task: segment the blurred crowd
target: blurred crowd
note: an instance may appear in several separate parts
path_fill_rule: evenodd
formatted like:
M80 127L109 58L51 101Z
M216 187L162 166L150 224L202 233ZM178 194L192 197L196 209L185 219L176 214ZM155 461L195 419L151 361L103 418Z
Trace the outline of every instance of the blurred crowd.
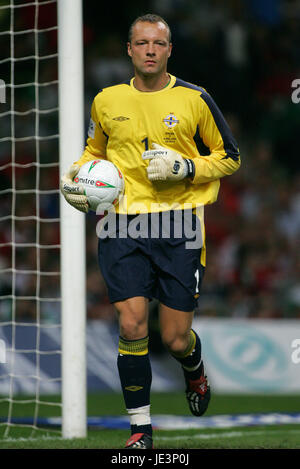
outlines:
M88 123L92 99L101 87L122 82L132 76L132 67L126 52L127 31L132 20L141 13L154 12L163 16L172 28L173 53L169 63L170 73L207 89L222 110L239 144L242 161L241 169L232 176L222 180L218 202L206 208L207 265L196 314L203 317L268 318L300 318L300 173L297 142L300 125L300 104L292 103L292 81L300 76L300 1L282 0L234 0L226 2L218 0L150 0L144 2L132 1L112 13L110 7L96 2L84 2L85 84L86 122ZM0 115L0 191L1 196L0 215L0 296L8 295L5 301L0 299L0 320L8 319L11 311L11 281L18 296L31 296L32 300L16 300L17 320L33 319L37 313L48 323L59 318L59 235L58 170L57 166L37 168L33 166L19 168L14 179L10 165L10 146L1 137L9 134L11 127L9 118ZM87 314L90 319L115 320L115 312L108 299L106 288L97 263L96 214L86 216L87 250ZM34 141L17 143L15 150L15 160L22 165L38 160L45 165L59 161L57 138L41 141L38 152ZM49 115L41 116L40 135L57 135L57 85L50 85L40 97L40 105L53 110ZM51 249L19 248L14 255L14 265L18 270L44 271L43 275L19 273L15 277L9 270L12 266L12 250L9 243L12 239L12 212L19 217L38 216L44 220L38 225L34 219L14 221L15 241L52 245ZM35 132L34 116L16 117L16 135L21 137ZM40 81L54 81L57 77L56 59L51 59L40 68ZM16 104L21 111L33 107L34 88L21 91ZM39 40L46 53L54 53L56 46L56 32L50 31ZM55 10L42 11L41 7L41 26L48 27L55 24ZM16 54L22 55L26 49L33 46L28 34L16 47ZM13 186L23 190L39 187L40 193L21 193L13 197L9 188ZM19 27L30 28L32 21L28 7L27 16L21 16ZM21 79L31 80L29 67L23 64L19 72ZM0 11L1 30L6 20ZM36 295L45 298L37 307ZM9 110L9 102L0 109Z

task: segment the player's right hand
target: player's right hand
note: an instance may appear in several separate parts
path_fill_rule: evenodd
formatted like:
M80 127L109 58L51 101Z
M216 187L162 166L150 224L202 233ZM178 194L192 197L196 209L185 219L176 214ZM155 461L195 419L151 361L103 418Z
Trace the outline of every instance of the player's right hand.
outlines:
M61 177L60 184L60 189L66 201L75 208L80 211L86 213L89 211L89 207L87 197L84 192L83 186L74 183L73 180L80 168L80 165L73 164L65 174Z

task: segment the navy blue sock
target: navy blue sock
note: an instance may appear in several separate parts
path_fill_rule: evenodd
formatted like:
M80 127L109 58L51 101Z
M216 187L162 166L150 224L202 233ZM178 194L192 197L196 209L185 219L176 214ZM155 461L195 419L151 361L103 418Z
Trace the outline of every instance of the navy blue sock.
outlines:
M117 362L121 385L126 408L129 412L131 421L131 433L146 433L152 436L152 428L149 417L144 417L143 413L140 415L140 408L150 406L150 392L152 380L152 373L148 350L148 337L133 341L128 340L120 337L119 344L119 353ZM137 418L139 423L133 423ZM136 408L136 415L132 416L135 412Z

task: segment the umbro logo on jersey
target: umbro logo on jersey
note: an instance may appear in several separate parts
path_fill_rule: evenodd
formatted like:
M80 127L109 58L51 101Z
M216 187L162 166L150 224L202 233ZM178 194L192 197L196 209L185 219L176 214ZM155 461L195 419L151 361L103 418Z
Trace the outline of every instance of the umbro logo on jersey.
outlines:
M112 119L120 122L127 120L131 119L130 118L122 116L116 116L118 117L115 117Z
M163 121L168 128L172 128L176 126L179 122L179 121L173 113L171 113L163 119Z

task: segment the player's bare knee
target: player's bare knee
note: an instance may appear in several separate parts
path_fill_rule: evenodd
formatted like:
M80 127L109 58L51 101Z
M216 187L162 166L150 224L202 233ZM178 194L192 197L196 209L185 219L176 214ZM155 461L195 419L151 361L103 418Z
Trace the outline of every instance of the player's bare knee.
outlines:
M119 315L119 321L120 335L124 338L128 340L133 340L137 339L142 338L148 335L147 315L142 309L136 308L131 305L127 304L123 304L121 307L117 308Z
M168 334L170 335L162 335L162 340L165 346L169 351L169 352L174 354L183 353L186 349L188 345L188 341L186 335L187 334L179 335L174 335Z
M134 321L131 319L126 319L122 321L120 321L120 334L124 339L131 340L136 340L147 336L148 334L147 324L143 322L139 321Z

